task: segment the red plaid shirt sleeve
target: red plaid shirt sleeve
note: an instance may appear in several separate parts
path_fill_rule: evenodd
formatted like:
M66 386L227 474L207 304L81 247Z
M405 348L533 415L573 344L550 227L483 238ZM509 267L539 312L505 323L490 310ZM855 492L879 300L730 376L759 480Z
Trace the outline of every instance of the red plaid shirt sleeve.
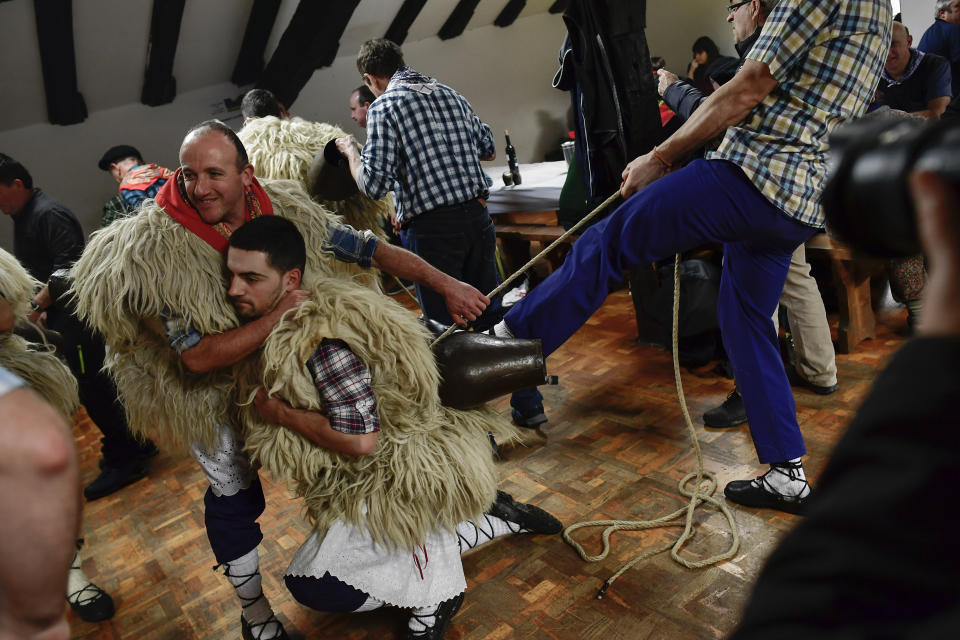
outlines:
M322 400L332 428L341 432L351 434L365 434L379 431L380 427L375 399L371 386L371 376L366 366L349 348L343 341L325 339L306 363Z

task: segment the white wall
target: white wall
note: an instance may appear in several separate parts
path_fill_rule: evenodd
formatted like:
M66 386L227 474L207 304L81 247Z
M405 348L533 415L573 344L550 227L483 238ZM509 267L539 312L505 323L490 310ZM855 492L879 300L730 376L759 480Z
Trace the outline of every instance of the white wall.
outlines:
M926 30L934 21L934 14L935 0L901 0L901 10L903 23L907 27L914 39L914 47L918 44L923 34Z
M558 146L567 128L568 95L550 87L565 29L561 16L543 12L519 18L509 29L488 26L470 29L456 39L444 42L434 37L405 42L404 51L409 64L461 91L496 134L498 152L502 163L503 129L509 129L521 162L539 161L547 151ZM92 112L84 123L65 127L40 123L0 132L0 150L20 160L31 171L37 184L72 208L88 232L97 228L103 203L115 192L115 182L95 165L103 151L114 144L133 144L147 160L175 168L177 149L187 127L216 114L223 99L241 94L243 90L227 83L180 93L172 104L153 108L136 103ZM684 11L679 13L671 0L648 0L648 38L652 54L664 56L671 68L683 72L691 56L689 47L699 35L710 35L724 52L733 53L729 28L725 21L724 4L715 0L684 0ZM340 124L347 132L361 133L349 118L346 98L361 81L354 65L355 51L347 51L330 67L316 71L291 110L302 117ZM12 222L0 219L0 247L12 250Z
M469 30L454 40L442 42L435 37L403 46L409 63L463 92L480 116L493 127L502 156L502 130L508 127L522 162L540 159L548 148L558 146L564 129L569 96L549 86L556 67L557 52L565 32L561 16L544 13L522 18L507 29L490 26ZM18 159L31 171L36 184L72 208L88 232L97 229L103 203L115 193L116 183L95 165L104 150L115 144L133 144L147 160L175 168L179 143L188 127L211 116L224 98L242 94L242 90L227 83L179 94L172 104L153 108L138 103L91 113L85 122L68 127L38 124L0 132L0 150ZM361 133L349 117L347 98L360 81L355 65L355 52L351 51L336 60L333 66L316 71L291 110L298 116L340 124L347 132ZM12 251L12 221L0 219L0 246Z
M692 44L699 36L708 36L715 42L722 54L736 56L732 31L727 21L727 3L715 0L683 0L681 4L675 0L647 0L647 42L652 56L662 56L665 60L667 69L683 76L692 57ZM677 8L682 4L682 10Z

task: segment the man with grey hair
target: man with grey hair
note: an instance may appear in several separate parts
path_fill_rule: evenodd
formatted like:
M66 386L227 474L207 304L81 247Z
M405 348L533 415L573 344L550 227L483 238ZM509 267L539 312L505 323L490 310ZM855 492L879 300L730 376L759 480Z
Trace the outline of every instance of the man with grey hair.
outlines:
M960 0L937 0L935 7L935 22L925 32L921 39L917 49L922 52L935 54L947 59L951 66L952 84L952 94L954 98L960 95Z
M780 302L788 311L789 326L797 354L796 366L788 368L789 381L821 395L833 393L838 387L835 354L825 309L816 281L810 273L810 267L805 258L805 247L801 244L792 255ZM748 0L729 5L727 20L731 25L740 60L736 71L743 62L760 35L762 28L775 4L775 0ZM666 103L685 121L706 98L697 89L668 71L660 70L658 89ZM722 404L705 412L703 416L704 425L714 428L736 427L748 420L742 397L736 386ZM731 76L713 78L722 86ZM779 318L775 312L774 323Z

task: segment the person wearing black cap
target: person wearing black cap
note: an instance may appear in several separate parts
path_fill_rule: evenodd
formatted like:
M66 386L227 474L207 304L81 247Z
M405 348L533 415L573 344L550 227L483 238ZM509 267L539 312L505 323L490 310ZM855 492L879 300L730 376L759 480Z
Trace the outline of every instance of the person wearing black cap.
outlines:
M152 163L145 163L139 151L130 145L117 145L107 150L98 162L99 168L110 173L118 183L118 194L104 205L101 227L105 227L117 219L131 215L136 212L141 202L156 195L160 188L173 174L170 170Z

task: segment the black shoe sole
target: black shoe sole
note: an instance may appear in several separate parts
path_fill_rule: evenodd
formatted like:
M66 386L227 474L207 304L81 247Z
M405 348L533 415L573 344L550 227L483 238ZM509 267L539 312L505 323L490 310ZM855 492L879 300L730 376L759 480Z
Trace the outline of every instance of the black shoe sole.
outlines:
M416 633L408 629L403 640L430 640L443 638L452 621L453 618L460 609L465 599L465 592L461 592L460 594L440 604L436 613L436 621L434 627L430 628L427 633Z
M706 427L719 429L736 427L747 423L749 421L745 415L742 419L737 419L726 422L712 422L707 419L706 414L703 417L703 422Z
M93 501L110 495L146 477L147 475L146 470L142 468L128 476L121 482L107 489L103 489L98 491L87 491L91 487L86 487L83 491L84 496L87 501Z
M563 525L559 520L544 510L533 505L518 502L506 492L498 491L496 503L486 513L506 521L511 522L533 533L553 535L562 531Z
M109 619L115 614L115 606L111 597L105 592L100 589L101 595L91 602L81 605L74 604L68 601L70 607L84 622L97 622Z
M531 429L536 429L541 425L547 423L548 419L544 412L539 413L520 418L515 415L512 418L514 424L519 427Z
M805 515L810 498L810 494L801 500L787 500L772 494L762 489L754 487L750 481L735 481L727 484L723 491L727 500L748 507L773 509L797 515ZM741 482L746 483L747 487L741 488L734 484ZM734 485L732 490L730 485Z

